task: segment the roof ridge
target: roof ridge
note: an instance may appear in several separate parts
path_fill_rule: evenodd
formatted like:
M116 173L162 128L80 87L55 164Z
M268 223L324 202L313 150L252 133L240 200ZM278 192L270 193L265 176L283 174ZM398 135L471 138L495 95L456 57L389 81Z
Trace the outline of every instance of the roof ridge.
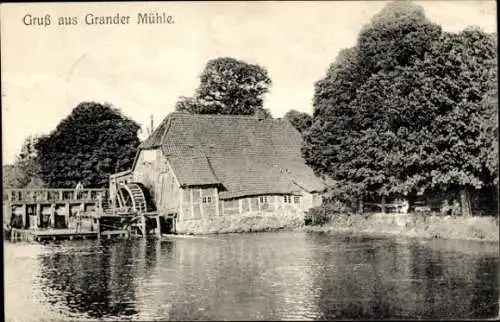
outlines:
M234 118L249 119L253 120L257 119L256 115L245 115L223 114L206 114L188 113L175 111L170 114L170 115L175 116L182 116L198 118ZM266 118L262 120L277 120L282 118L274 118L270 117L272 118Z

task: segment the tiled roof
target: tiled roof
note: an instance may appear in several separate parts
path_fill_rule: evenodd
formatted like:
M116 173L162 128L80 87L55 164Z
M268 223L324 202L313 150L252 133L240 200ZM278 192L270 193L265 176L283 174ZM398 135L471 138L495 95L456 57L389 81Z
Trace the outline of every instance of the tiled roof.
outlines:
M168 158L177 178L182 185L190 186L197 185L207 185L220 184L222 183L215 175L211 168L207 158L203 156L181 157L172 156Z
M224 186L220 193L222 199L233 198L248 195L293 193L303 189L310 192L324 190L324 184L305 163L301 156L302 139L300 133L285 119L260 119L250 116L188 114L175 112L169 115L145 142L140 145L139 149L152 149L160 147L170 163L181 185L187 186L212 184Z

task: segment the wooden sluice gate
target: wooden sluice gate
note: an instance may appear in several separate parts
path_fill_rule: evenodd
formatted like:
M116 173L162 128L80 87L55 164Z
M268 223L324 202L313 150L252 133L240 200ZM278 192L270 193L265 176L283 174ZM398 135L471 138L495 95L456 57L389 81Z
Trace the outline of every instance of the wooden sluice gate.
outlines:
M109 198L108 189L17 189L5 190L3 198L4 224L4 231L12 241L21 240L31 241L89 239L100 239L140 237L144 238L150 235L161 237L165 226L165 219L162 215L151 210L148 206L142 188L137 185L130 184L114 187L115 198Z
M107 189L11 189L4 191L3 198L3 206L4 222L17 229L70 229L74 222L72 219L79 213L90 211L97 211L100 206L102 200L107 193Z

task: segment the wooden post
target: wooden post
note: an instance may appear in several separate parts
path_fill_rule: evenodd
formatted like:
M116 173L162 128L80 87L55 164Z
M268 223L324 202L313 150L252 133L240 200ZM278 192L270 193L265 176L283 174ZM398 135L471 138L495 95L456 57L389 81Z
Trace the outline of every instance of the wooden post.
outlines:
M27 217L27 206L24 202L21 208L22 210L22 229L24 229L26 228L27 220L26 215Z
M358 212L361 214L365 213L364 212L364 206L363 199L361 196L358 200Z
M146 219L145 215L142 214L141 217L141 229L143 236L143 238L146 238L147 229L146 228Z
M110 188L110 193L109 197L111 202L111 207L113 215L115 214L116 204L116 190L114 181L111 181Z
M52 202L50 212L51 224L51 228L55 228L55 223L56 213L55 204L53 203Z
M101 239L101 234L100 221L100 217L97 217L97 222L96 226L97 234L98 239Z
M156 218L156 235L159 239L160 238L162 233L161 228L161 220L160 215L157 215Z
M381 203L381 209L382 213L384 213L385 215L386 211L386 197L384 196L382 196Z
M41 209L41 204L39 203L36 204L35 214L36 222L34 223L34 227L35 229L39 228L39 226L38 224L39 222L41 227L43 220ZM31 224L30 225L31 227Z
M68 229L69 227L69 221L71 209L69 201L67 204L66 202L65 210L66 210L64 215L65 217L65 225Z

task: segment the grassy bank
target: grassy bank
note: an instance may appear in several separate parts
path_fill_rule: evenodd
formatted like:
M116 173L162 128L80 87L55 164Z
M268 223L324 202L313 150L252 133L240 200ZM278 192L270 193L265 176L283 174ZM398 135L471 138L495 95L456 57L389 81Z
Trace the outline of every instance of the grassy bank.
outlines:
M217 217L206 220L195 220L178 223L176 227L177 233L184 234L212 234L231 233L254 232L271 231L296 228L304 225L304 213L289 209L284 211L274 212L250 212L243 214Z
M307 226L303 229L307 231L338 232L378 234L385 234L411 237L430 238L435 238L484 241L499 241L499 234L498 219L495 217L474 217L430 216L426 216L411 214L384 214L378 213L369 215L337 215L333 216L330 222L324 225L318 226Z

